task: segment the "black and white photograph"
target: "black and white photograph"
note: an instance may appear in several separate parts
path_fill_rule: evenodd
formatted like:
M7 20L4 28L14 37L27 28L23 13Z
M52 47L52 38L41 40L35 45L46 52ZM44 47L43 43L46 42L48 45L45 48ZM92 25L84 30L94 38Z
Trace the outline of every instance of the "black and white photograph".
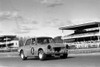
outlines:
M98 0L0 0L0 67L100 67L100 1Z

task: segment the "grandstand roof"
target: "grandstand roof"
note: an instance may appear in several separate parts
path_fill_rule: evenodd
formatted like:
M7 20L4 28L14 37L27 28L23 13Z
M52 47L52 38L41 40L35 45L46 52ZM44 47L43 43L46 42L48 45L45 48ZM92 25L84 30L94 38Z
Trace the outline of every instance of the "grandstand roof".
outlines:
M17 36L11 35L3 35L1 36L0 37L1 38L7 38L5 37L10 38L15 38Z
M92 23L88 23L76 25L70 26L61 27L58 29L63 30L81 30L89 28L94 28L99 26L100 22L90 22Z

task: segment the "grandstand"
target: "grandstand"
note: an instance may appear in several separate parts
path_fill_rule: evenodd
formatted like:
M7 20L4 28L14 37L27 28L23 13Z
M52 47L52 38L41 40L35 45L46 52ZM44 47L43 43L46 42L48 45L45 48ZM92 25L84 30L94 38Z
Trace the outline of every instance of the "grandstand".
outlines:
M0 37L0 51L3 50L7 50L19 47L19 44L17 38L16 40L16 36L8 35L3 35L1 36Z
M96 47L100 47L100 22L90 22L92 23L88 23L77 25L71 26L67 26L59 28L59 29L63 31L68 30L72 30L75 32L69 35L66 35L62 36L62 40L63 39L65 43L69 44L70 46L73 45L77 48L83 48Z

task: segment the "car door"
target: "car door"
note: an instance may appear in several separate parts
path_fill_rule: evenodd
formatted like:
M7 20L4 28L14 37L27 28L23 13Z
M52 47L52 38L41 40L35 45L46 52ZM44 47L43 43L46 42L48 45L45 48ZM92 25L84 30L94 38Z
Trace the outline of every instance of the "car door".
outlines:
M25 44L25 49L24 47L25 53L28 57L29 56L31 55L30 51L31 45L31 39L28 39Z
M35 55L35 49L36 45L35 47L36 42L34 37L33 39L32 37L30 46L29 51L30 55L33 56Z

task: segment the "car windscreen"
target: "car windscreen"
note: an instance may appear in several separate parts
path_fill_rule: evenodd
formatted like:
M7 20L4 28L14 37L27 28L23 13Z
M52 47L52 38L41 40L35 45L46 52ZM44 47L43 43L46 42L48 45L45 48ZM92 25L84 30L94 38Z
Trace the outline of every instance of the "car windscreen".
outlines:
M52 38L37 38L37 43L44 44L46 44L54 42Z

